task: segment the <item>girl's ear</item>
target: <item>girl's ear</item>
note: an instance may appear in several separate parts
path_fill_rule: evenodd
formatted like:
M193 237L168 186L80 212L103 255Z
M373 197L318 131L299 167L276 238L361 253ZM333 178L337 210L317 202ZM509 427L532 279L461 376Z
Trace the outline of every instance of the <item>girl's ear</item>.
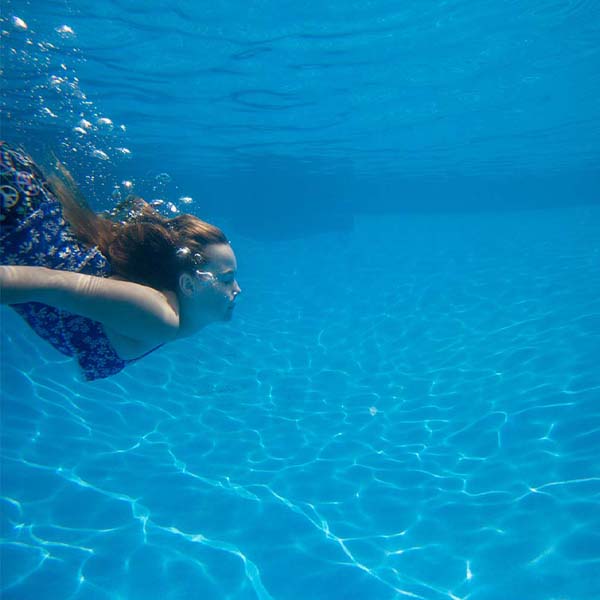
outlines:
M195 290L195 285L194 278L188 273L183 272L179 277L179 289L182 294L186 296L192 296Z

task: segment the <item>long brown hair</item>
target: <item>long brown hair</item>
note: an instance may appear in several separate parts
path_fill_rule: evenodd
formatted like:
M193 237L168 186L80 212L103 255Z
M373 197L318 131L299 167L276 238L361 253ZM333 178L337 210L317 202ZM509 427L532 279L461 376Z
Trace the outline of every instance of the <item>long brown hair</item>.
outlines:
M97 246L110 263L113 274L118 275L130 281L145 284L157 289L177 290L178 278L183 271L193 271L205 262L203 250L210 244L229 243L226 237L220 229L190 214L184 214L167 219L141 198L134 196L129 196L108 213L97 214L88 205L71 175L59 161L47 178L49 185L63 206L63 214L78 239L91 246Z

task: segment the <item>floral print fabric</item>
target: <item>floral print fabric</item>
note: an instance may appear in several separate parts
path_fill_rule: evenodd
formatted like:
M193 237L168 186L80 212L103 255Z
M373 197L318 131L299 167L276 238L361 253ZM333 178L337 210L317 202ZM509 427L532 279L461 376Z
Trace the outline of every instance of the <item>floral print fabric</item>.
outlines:
M62 206L52 192L40 170L25 153L0 142L0 265L42 266L53 269L71 271L107 278L111 273L110 265L97 247L89 247L78 241L63 217ZM26 321L35 332L62 353L76 358L86 380L104 378L119 372L131 361L121 360L112 347L100 323L41 303L31 302L12 306Z

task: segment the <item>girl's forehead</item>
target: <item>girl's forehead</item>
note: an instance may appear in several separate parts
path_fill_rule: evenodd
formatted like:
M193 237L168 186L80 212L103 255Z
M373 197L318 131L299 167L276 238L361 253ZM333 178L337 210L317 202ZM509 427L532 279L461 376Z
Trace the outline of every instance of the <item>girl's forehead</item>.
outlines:
M234 253L229 244L210 244L205 248L204 253L208 263L218 266L224 269L236 269L237 265Z

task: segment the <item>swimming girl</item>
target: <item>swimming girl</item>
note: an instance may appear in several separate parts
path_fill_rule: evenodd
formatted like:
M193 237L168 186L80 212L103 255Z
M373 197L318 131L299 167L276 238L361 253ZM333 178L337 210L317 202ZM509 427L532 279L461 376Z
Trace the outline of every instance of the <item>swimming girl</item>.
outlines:
M64 168L47 179L27 154L0 141L0 299L19 313L37 333L64 354L76 357L86 380L109 377L167 342L192 335L210 323L231 320L236 298L241 291L236 279L236 258L227 239L221 230L187 213L166 219L141 199L131 197L111 212L111 218L96 214L82 200L71 177Z

